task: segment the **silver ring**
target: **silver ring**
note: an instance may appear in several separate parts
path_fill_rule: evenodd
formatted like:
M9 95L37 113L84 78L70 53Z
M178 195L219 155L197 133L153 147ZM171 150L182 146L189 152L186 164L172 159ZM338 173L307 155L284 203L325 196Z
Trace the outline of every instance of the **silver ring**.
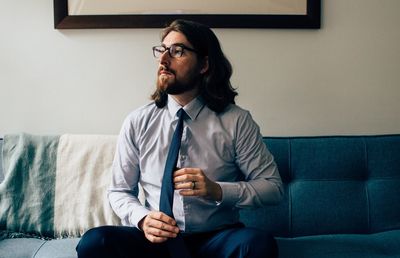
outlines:
M192 181L192 190L194 190L196 185L196 182L194 181Z

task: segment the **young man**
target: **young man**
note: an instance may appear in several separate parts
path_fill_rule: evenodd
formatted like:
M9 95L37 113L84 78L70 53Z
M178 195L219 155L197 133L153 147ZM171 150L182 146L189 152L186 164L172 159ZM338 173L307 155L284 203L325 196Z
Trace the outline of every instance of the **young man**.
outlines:
M82 238L77 248L79 257L139 257L162 257L265 258L278 256L275 240L262 230L244 227L239 221L239 209L277 203L282 199L282 183L275 161L264 144L258 127L248 112L235 105L234 99L237 94L230 84L232 68L222 51L218 40L213 32L205 25L178 19L162 31L162 44L153 48L153 53L159 62L156 89L152 96L153 102L132 112L125 120L120 133L113 168L113 177L108 196L112 207L124 226L107 226L91 229ZM169 147L176 144L176 157L172 164L175 169L168 182L166 170L170 159ZM170 196L173 206L165 210L163 189L171 181L172 190ZM139 183L144 188L145 204L141 204L137 197ZM175 129L181 133L175 141Z

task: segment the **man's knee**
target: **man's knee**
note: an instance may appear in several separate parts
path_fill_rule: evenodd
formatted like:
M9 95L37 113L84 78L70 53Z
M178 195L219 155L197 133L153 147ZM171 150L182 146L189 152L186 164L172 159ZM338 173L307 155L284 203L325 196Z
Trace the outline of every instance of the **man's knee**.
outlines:
M87 231L82 237L76 248L77 254L78 252L78 257L94 257L99 254L103 253L106 251L106 247L108 236L110 231L109 226L105 226L101 227L93 228Z
M271 235L264 231L256 229L245 228L242 236L238 236L241 238L240 242L242 257L263 258L278 258L278 250L276 240Z

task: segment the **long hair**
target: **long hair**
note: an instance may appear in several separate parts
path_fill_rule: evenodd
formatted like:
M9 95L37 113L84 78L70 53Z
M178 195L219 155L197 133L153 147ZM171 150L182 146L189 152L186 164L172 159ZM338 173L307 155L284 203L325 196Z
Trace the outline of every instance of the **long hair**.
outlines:
M230 80L232 73L232 67L229 61L225 56L222 50L219 42L216 36L212 30L206 26L196 22L184 20L175 20L161 32L161 41L172 31L178 32L184 34L187 39L198 53L199 58L208 56L208 64L209 66L207 72L201 77L200 94L208 107L212 110L218 113L222 112L230 103L235 104L234 99L238 94L232 86ZM166 92L157 88L150 98L155 101L156 105L161 108L166 105L168 96Z

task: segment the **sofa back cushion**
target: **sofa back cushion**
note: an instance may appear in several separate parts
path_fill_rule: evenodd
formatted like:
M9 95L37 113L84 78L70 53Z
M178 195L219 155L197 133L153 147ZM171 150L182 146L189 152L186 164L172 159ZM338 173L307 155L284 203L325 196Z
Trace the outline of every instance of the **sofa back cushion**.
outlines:
M241 215L242 220L249 225L266 228L278 236L289 237L323 234L348 233L371 233L400 228L400 135L381 136L301 137L283 138L265 138L265 142L276 159L285 187L285 197L283 202L276 206L271 206L254 210L242 210Z
M0 230L15 232L21 232L46 237L75 237L80 236L91 227L110 224L119 225L120 221L109 206L106 196L106 191L111 179L111 166L115 150L116 136L86 135L38 136L26 134L18 135L5 135L3 148L5 179L0 185Z

